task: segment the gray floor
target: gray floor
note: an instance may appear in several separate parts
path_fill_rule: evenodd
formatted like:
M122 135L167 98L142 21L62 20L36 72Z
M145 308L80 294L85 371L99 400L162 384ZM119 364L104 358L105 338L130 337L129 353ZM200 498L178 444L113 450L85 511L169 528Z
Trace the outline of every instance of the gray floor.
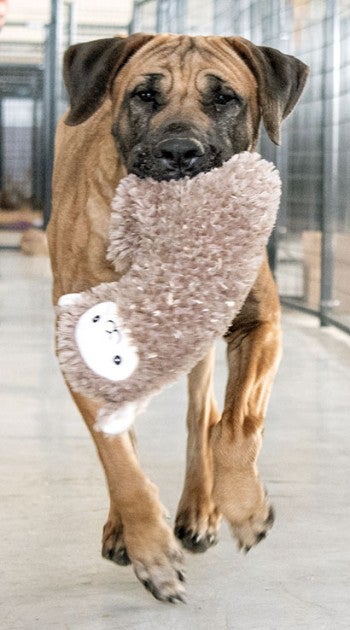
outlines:
M218 546L201 556L187 556L188 605L159 604L139 585L130 568L119 568L100 558L100 536L107 509L107 498L102 472L91 441L65 390L53 354L52 312L50 306L50 278L45 259L28 259L15 252L1 253L1 325L0 330L1 404L0 479L1 504L0 629L130 629L235 630L334 629L350 627L350 386L350 339L333 330L320 330L313 319L290 312L284 314L284 356L270 406L260 466L276 507L277 521L267 540L245 557L238 554L225 526ZM161 497L173 516L183 480L185 391L183 381L156 398L138 424L141 458L145 469L161 487ZM225 376L223 344L219 346L216 380L218 396L222 398Z

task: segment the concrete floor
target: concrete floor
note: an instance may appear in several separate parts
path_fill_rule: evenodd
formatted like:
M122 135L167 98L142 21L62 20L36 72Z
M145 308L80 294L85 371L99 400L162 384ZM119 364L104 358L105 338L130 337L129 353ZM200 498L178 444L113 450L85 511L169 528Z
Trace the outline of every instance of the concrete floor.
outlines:
M100 537L107 510L107 498L102 471L91 440L63 385L53 353L53 319L50 303L50 277L45 258L28 259L16 252L1 253L1 322L0 333L1 402L0 479L1 508L0 629L74 629L213 630L311 630L350 628L350 378L350 339L333 329L320 330L315 320L290 311L284 314L284 356L270 404L260 467L276 508L277 521L267 540L244 557L237 552L226 527L222 528L220 544L201 556L187 555L188 605L174 605L157 603L139 584L130 568L120 568L100 558ZM143 466L161 489L161 496L173 518L182 483L185 443L185 380L154 399L146 414L138 419L139 444ZM224 345L220 343L216 379L218 397L222 399L225 378Z

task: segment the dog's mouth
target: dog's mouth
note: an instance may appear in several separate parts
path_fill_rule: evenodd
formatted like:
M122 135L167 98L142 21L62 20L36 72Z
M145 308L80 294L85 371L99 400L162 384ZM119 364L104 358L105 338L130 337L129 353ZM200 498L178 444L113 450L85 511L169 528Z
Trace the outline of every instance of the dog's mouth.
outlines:
M129 156L127 167L128 173L132 173L141 178L150 177L158 181L177 180L186 177L192 178L202 172L207 172L216 167L221 166L224 160L226 159L222 152L212 145L205 146L198 140L194 138L182 137L170 137L159 142L153 146L139 146L134 149Z

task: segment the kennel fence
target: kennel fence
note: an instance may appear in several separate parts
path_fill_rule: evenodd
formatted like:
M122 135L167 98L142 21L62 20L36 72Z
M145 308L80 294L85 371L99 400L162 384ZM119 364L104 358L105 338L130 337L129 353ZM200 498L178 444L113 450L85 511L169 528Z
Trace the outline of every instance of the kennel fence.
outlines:
M54 149L54 136L57 119L67 106L67 98L62 78L62 58L64 50L71 44L96 38L112 36L117 32L126 33L125 26L112 21L108 24L108 18L111 13L108 3L104 3L106 9L98 24L94 23L89 16L77 11L77 3L72 0L48 0L35 7L34 21L16 20L6 22L6 37L0 36L0 197L2 211L23 207L41 210L43 215L43 225L49 221L51 198L51 180ZM0 230L5 228L0 220Z
M34 208L40 208L43 197L43 179L41 175L44 169L43 140L41 120L42 120L44 69L42 65L18 64L0 64L0 189L2 193L2 205L9 207L15 207L24 202L28 203Z

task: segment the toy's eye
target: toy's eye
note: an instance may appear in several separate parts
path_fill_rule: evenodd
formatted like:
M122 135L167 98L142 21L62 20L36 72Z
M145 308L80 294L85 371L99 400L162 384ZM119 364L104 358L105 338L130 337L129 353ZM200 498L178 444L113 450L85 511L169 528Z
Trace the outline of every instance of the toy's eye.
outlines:
M116 365L120 365L122 361L121 357L118 355L116 355L113 360Z
M98 315L97 315L93 317L92 322L95 323L99 321L100 320L100 316Z

